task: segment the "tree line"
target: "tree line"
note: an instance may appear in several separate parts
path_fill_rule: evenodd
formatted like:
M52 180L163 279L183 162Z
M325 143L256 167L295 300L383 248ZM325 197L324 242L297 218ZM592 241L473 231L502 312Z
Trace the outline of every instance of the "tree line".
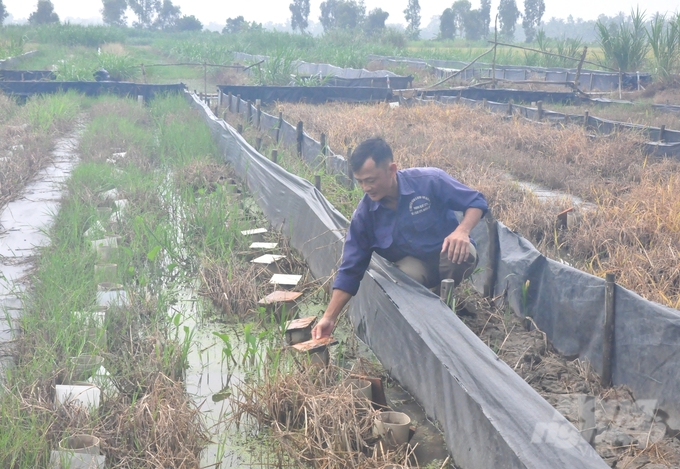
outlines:
M102 7L101 12L103 21L106 25L113 26L126 27L128 20L127 14L130 10L136 18L133 22L133 27L156 30L177 31L199 31L203 29L202 23L193 15L182 15L181 8L173 4L172 0L102 0ZM60 19L51 0L38 0L35 11L30 14L28 21L30 25L53 24L60 24ZM6 8L2 0L0 0L0 26L8 15Z

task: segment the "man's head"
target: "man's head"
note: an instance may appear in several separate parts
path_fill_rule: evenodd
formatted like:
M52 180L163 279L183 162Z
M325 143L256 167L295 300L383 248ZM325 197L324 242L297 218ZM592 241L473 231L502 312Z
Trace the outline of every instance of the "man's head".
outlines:
M350 165L355 178L362 189L372 200L377 201L387 197L398 197L398 191L396 175L397 167L393 160L392 150L386 142L380 137L372 137L358 145L350 157Z

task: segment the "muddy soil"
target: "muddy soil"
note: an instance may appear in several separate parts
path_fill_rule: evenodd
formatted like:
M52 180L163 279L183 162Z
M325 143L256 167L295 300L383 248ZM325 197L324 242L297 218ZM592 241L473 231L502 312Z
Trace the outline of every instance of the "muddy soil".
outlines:
M587 361L568 360L555 353L545 334L536 328L529 319L528 325L507 308L492 304L464 284L457 291L457 313L469 328L474 332L507 364L574 425L579 429L586 440L591 442L604 461L614 468L623 469L656 469L680 467L680 432L672 430L666 426L661 415L656 413L653 402L638 400L625 385L607 389L600 387L600 379Z

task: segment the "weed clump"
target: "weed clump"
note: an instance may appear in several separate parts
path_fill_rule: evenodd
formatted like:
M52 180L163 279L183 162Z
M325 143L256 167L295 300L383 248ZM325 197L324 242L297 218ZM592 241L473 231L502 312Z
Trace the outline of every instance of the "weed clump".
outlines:
M348 371L334 367L322 368L298 362L297 367L289 373L278 370L271 373L264 371L265 379L244 382L240 386L238 396L230 398L233 409L233 420L237 425L255 422L262 429L267 429L279 443L286 456L295 460L299 465L317 468L340 469L355 467L367 469L389 467L418 467L407 445L389 447L373 434L373 424L376 413L368 399L358 393L344 381L349 377Z

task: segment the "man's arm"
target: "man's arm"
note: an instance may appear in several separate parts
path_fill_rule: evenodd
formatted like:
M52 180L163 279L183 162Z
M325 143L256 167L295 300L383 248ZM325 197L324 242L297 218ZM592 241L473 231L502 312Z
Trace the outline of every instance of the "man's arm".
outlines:
M436 187L437 195L449 209L464 212L463 219L455 230L444 239L441 252L447 252L449 259L455 263L462 263L466 261L470 251L470 233L484 215L488 209L487 201L481 193L463 184L446 173L441 171Z
M468 208L465 212L463 219L455 230L444 239L441 252L448 252L448 257L452 262L460 264L466 260L469 254L470 240L470 232L477 224L481 219L484 213L480 208Z
M335 326L338 317L344 307L357 292L362 278L370 262L372 251L369 247L368 228L358 208L353 217L344 243L342 261L334 282L331 299L323 316L312 332L312 338L317 339L330 336Z

